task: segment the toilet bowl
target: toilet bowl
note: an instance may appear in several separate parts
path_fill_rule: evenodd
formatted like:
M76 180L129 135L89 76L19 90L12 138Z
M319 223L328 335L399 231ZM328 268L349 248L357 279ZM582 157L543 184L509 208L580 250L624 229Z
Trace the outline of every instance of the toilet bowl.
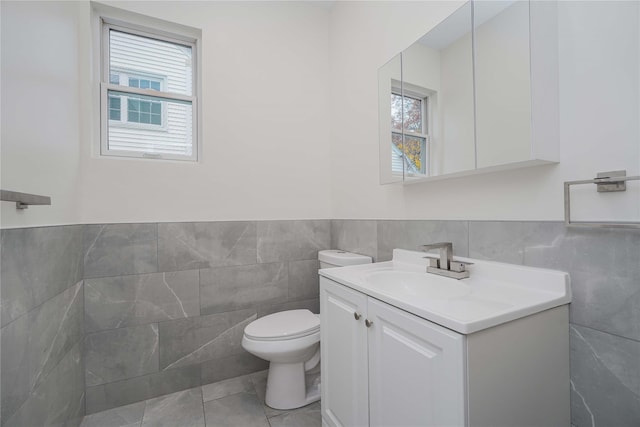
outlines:
M268 315L258 319L246 326L242 340L243 348L254 355L270 362L265 402L271 408L284 410L302 407L320 399L319 371L320 365L320 317L306 309L284 311ZM319 251L319 261L322 268L371 263L371 257L334 250Z
M319 386L307 391L305 374L318 366L320 359L320 317L307 310L291 310L277 313L260 318L246 326L242 342L243 348L254 355L270 362L265 403L269 406L276 409L291 409L301 407L319 400L320 396Z

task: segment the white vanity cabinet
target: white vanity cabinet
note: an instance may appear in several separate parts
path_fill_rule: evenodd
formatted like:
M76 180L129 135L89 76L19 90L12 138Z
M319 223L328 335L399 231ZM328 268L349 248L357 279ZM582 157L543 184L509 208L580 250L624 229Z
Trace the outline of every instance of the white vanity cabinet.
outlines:
M402 426L569 426L568 328L561 327L568 322L568 310L566 305L467 335L450 330L325 277L320 277L322 376L322 417L324 426L338 427L373 426L379 427Z

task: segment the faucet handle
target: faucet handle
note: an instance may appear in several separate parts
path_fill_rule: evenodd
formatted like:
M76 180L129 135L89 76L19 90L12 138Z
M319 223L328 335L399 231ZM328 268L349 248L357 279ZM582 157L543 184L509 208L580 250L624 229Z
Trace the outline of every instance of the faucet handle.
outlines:
M462 272L466 271L466 266L471 265L474 263L462 261L451 261L450 264L450 270L453 271L458 272Z

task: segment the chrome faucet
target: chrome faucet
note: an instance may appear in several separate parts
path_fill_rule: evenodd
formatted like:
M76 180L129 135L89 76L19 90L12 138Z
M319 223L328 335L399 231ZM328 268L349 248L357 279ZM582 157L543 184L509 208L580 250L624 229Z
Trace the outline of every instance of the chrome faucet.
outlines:
M439 249L439 258L424 257L429 259L429 265L426 269L427 273L432 273L455 279L469 278L469 271L465 269L467 265L471 265L471 263L460 261L453 261L453 244L450 242L440 242L431 244L422 245L418 248L425 252L435 249Z

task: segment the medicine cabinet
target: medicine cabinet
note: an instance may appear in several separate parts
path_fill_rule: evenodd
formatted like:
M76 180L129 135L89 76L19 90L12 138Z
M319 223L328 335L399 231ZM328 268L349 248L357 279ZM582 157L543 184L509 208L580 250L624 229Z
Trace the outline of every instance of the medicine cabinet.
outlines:
M557 3L522 0L510 1L470 1L458 8L414 43L381 67L378 72L379 94L380 177L382 184L419 182L558 162L558 72Z

